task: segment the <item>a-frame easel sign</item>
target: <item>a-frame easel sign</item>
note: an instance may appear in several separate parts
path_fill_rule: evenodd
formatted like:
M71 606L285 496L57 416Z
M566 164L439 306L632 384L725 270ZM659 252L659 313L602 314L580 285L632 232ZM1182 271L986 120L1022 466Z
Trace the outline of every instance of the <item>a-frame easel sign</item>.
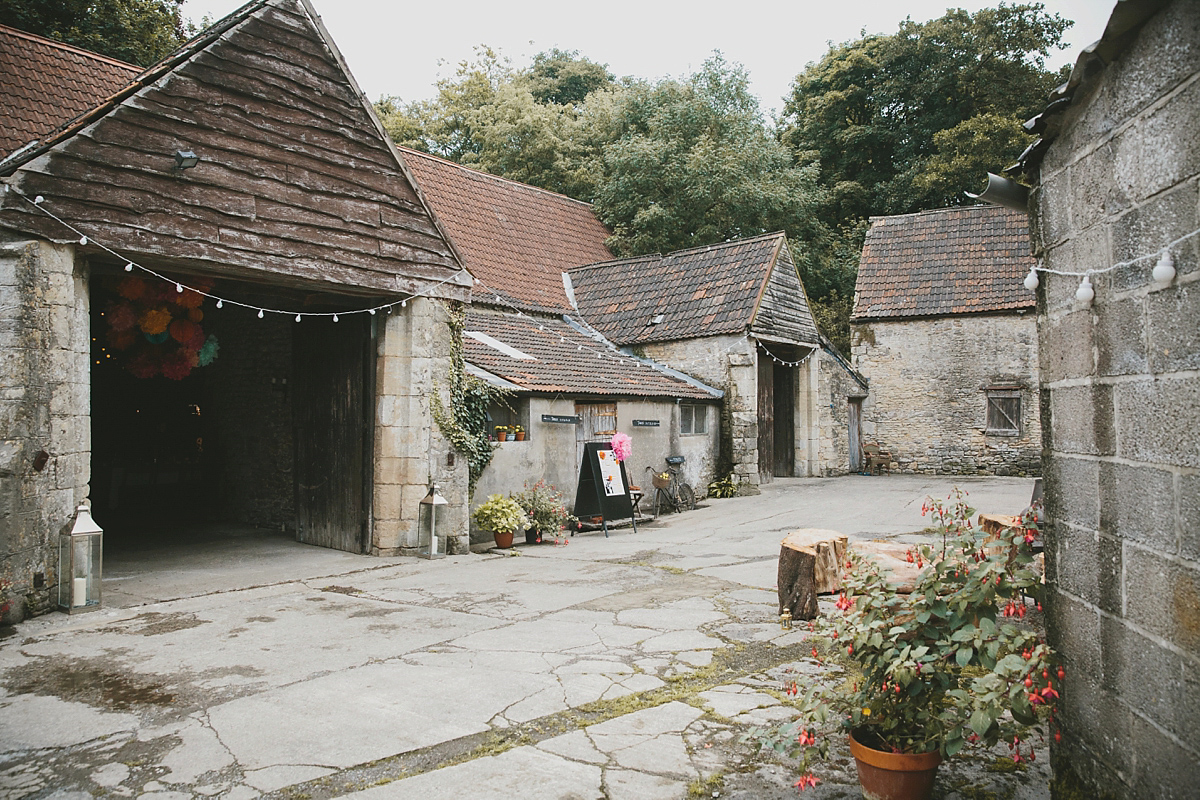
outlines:
M628 480L623 463L615 459L610 443L586 443L575 500L574 515L581 520L599 515L602 519L604 534L608 537L608 520L629 517L633 523L633 529L636 534L636 524Z

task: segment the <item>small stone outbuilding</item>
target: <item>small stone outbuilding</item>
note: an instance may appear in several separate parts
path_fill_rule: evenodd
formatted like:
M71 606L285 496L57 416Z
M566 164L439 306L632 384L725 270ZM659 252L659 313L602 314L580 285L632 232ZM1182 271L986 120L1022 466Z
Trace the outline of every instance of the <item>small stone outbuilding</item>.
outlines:
M1101 40L1086 49L1044 113L1026 125L1041 136L1022 163L1033 188L1030 205L1035 252L1043 271L1037 291L1045 454L1046 550L1049 637L1067 666L1058 724L1062 739L1051 742L1056 797L1182 799L1197 796L1200 776L1200 134L1200 3L1129 0L1116 4ZM1093 299L1079 289L1088 272Z
M1038 358L1034 298L1021 284L1034 263L1029 251L1028 223L1024 213L994 206L974 206L872 218L861 256L851 321L852 365L869 382L870 392L861 407L861 440L876 442L893 456L894 469L912 473L1040 475L1041 435L1038 395Z
M720 464L714 475L693 476L696 483L731 473L748 492L777 476L814 476L843 473L849 468L832 442L840 438L834 410L848 403L842 381L821 379L822 367L846 373L845 365L825 351L783 233L774 233L670 253L617 260L574 268L569 275L580 318L618 346L692 376L724 391Z

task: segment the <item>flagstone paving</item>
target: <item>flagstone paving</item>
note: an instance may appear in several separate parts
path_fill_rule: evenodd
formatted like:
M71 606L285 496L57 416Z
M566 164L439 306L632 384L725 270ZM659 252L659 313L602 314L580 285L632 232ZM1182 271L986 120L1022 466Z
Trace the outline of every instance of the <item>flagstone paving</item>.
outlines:
M236 586L237 564L213 592L172 595L169 581L151 571L139 586L137 563L116 564L124 597L150 603L73 618L56 614L26 622L0 644L0 798L148 797L297 798L574 798L793 797L796 776L786 763L755 753L739 739L751 727L778 723L791 715L782 689L792 681L838 680L838 668L813 658L807 628L781 631L776 616L775 573L779 539L795 527L841 529L854 539L887 538L921 530L920 503L928 492L946 493L951 483L915 477L851 478L776 482L759 497L707 502L707 507L632 530L576 537L568 547L525 547L508 555L464 555L433 561L331 557L331 571L322 575L316 548L272 546L272 558L296 558L302 579ZM994 753L942 767L938 797L1048 797L1045 752L1032 769L997 773ZM1016 479L960 480L987 511L1018 511L1029 499L1030 482ZM810 798L853 797L858 790L848 754L838 751Z

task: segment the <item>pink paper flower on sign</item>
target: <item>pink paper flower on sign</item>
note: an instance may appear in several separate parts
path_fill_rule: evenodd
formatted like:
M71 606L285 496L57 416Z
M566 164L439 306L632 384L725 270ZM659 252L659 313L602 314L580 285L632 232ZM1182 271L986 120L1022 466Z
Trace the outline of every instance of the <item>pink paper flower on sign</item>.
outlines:
M631 453L631 440L629 436L623 433L618 432L612 436L611 443L613 453L619 462L622 462L630 457Z

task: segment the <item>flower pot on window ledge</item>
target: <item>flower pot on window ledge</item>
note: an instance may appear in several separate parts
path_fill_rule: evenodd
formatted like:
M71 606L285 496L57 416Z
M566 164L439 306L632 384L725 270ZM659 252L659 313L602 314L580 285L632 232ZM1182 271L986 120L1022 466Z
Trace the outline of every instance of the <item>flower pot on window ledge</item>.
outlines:
M524 441L526 436L525 431L515 433L516 441Z

